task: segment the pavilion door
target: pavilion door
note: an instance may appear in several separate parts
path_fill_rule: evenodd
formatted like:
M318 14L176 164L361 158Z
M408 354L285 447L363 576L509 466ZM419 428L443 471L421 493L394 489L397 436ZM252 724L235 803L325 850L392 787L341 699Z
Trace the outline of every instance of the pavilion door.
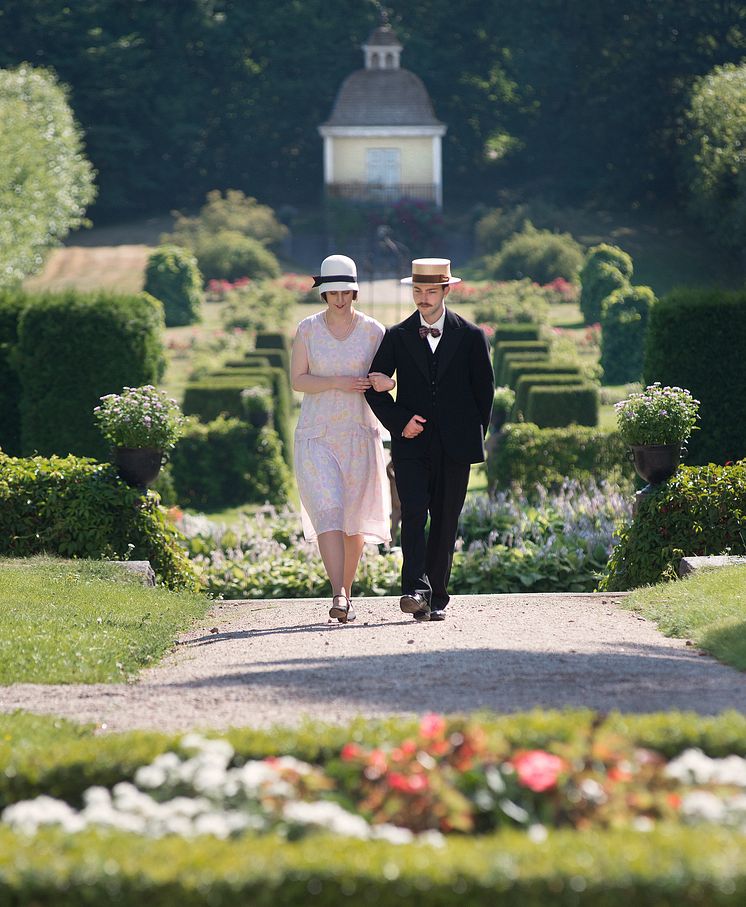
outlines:
M400 150L395 148L373 148L366 151L367 181L373 194L387 200L393 200L398 194L398 188L401 181L401 173Z

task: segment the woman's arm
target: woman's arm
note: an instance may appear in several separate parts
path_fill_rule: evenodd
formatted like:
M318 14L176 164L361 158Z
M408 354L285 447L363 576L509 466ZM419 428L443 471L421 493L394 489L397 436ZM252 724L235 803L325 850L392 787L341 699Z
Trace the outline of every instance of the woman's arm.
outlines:
M317 376L310 374L307 350L302 339L297 334L292 346L291 359L291 385L294 390L305 393L312 394L330 390L337 390L352 393L363 393L372 386L368 377L346 376Z

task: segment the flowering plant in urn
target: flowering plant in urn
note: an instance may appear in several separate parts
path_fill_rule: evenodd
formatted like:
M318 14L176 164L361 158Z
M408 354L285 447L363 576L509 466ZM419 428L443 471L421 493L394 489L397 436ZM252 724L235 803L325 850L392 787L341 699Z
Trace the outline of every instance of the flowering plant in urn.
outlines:
M94 415L105 438L116 447L129 448L150 448L164 451L173 448L180 435L185 419L176 401L149 385L134 388L125 387L121 394L109 394L101 397L101 405L94 408Z
M679 444L688 438L697 425L699 403L688 390L675 386L662 387L660 382L656 382L639 393L635 393L625 400L615 404L619 432L624 442L630 445L664 445Z

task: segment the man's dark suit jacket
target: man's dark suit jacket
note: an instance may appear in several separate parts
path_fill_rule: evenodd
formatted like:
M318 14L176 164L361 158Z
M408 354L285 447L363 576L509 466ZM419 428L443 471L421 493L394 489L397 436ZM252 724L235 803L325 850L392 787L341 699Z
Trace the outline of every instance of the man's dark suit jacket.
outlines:
M371 389L366 392L366 398L375 415L390 432L393 460L426 456L433 430L439 431L445 452L456 462L475 463L485 461L484 440L489 424L494 392L494 379L488 344L482 330L446 308L444 331L437 348L438 365L436 386L432 386L428 339L419 337L421 321L418 311L401 323L388 329L369 369L390 375L397 373L396 401L390 393L378 393ZM401 432L415 413L428 420L422 433L414 439L404 439Z

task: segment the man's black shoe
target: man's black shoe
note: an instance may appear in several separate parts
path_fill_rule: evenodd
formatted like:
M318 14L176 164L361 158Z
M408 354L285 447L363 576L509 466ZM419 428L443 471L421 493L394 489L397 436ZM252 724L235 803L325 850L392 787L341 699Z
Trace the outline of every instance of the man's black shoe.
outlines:
M446 618L445 611L441 609L442 610L433 610L430 612L429 621L444 621Z
M425 611L429 614L430 610L427 595L424 591L416 591L415 592L404 594L400 599L400 608L402 612L415 615L421 612Z

